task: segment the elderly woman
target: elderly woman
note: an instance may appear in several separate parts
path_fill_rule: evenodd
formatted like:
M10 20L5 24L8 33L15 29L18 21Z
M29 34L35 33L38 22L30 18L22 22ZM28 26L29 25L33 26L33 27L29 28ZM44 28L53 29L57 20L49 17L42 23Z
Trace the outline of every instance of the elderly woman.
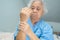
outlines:
M17 29L14 35L14 40L54 40L53 37L53 31L50 25L43 20L42 17L44 14L46 10L45 11L44 5L42 0L31 0L30 5L29 7L22 8L21 13L19 13L23 15L20 15L21 20L20 18L20 23L19 26L15 29ZM25 16L24 17L24 15L25 15ZM23 19L22 20L22 18L23 18Z

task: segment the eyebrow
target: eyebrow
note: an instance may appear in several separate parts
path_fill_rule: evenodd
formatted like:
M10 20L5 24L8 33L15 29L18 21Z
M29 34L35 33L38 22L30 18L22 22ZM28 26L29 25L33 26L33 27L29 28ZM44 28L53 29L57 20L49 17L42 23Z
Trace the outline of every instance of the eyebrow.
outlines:
M42 8L38 6L37 6L37 8ZM33 7L35 6L30 6Z

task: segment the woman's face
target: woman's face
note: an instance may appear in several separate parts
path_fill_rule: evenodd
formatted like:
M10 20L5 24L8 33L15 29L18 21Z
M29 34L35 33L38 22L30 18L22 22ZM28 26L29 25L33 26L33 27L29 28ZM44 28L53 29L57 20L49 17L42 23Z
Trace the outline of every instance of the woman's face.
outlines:
M31 19L35 20L36 21L40 19L43 14L43 7L42 3L38 2L40 1L36 1L32 3L31 7L32 11L33 11L31 15Z

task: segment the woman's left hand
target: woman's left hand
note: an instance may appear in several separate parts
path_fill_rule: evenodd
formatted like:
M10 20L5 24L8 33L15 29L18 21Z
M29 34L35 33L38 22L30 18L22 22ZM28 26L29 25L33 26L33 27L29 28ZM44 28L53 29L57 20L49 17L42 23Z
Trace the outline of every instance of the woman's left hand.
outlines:
M29 36L31 40L40 40L32 31L28 23L24 22L22 22L19 26L21 31L22 31Z
M29 34L31 31L29 24L25 22L21 22L19 26L20 30L24 32L25 34L29 35Z

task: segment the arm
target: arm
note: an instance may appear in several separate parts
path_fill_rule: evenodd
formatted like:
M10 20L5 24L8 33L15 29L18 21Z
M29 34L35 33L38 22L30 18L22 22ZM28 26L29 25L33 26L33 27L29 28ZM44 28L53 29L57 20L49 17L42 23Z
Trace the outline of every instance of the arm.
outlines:
M25 40L26 36L25 33L24 33L21 31L19 31L16 37L16 40Z
M31 40L40 40L33 32L30 27L28 23L24 22L26 23L21 23L20 26L21 30L30 37Z
M29 34L28 34L31 40L40 40L31 30Z
M29 18L32 11L30 8L24 7L26 8L22 8L20 15L20 27L19 25L18 30L19 28L24 30L23 27L24 25L21 26L21 22L27 22L28 18ZM20 30L17 35L16 38L16 40L25 40L26 36L26 34L22 31Z

